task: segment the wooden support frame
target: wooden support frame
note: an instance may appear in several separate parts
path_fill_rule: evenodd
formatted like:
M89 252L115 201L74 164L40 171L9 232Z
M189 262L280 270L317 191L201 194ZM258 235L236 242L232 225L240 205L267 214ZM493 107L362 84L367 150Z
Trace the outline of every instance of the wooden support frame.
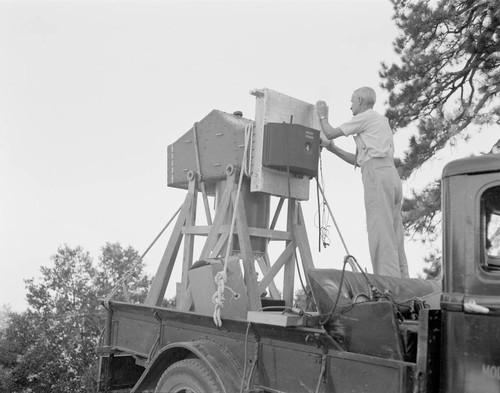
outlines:
M248 302L248 310L253 311L259 310L262 306L260 296L267 291L274 300L281 297L275 282L277 274L283 270L283 281L282 298L287 306L293 306L295 276L297 272L296 259L299 254L303 272L314 267L310 250L300 202L293 198L281 197L269 228L254 228L248 226L244 198L237 198L237 178L238 170L233 169L227 173L226 185L218 204L213 222L207 225L196 225L198 184L195 175L191 174L187 195L183 204L152 285L144 304L157 306L161 305L181 243L184 239L182 273L178 309L185 311L192 309L193 297L189 286L188 271L194 260L194 245L196 236L206 237L199 259L219 258L224 256L229 245L229 225L232 215L235 214L235 225L233 231L239 242L239 251L230 250L228 255L239 257L242 262ZM257 254L252 250L251 237L265 238L269 241L283 241L286 247L273 264L268 253ZM275 230L285 199L288 203L286 226L286 230ZM257 277L256 262L262 273L262 277Z

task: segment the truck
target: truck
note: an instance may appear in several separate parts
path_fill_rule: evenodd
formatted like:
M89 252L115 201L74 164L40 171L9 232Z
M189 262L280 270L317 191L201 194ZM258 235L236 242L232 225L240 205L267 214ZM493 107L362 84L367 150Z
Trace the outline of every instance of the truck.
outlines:
M188 191L177 213L168 243L143 305L106 299L107 316L99 348L99 392L204 393L394 392L401 393L468 392L499 393L500 387L500 162L499 145L488 154L451 161L443 169L441 182L443 278L438 280L408 279L379 276L362 271L354 256L346 253L342 269L321 269L314 266L301 204L309 199L309 184L318 174L320 128L313 105L266 88L252 91L256 99L255 120L245 119L240 112L212 111L167 148L167 185ZM164 307L165 292L177 261L182 275L176 285L176 308ZM294 302L295 279L299 278L308 304L299 308ZM197 215L198 196L204 212Z

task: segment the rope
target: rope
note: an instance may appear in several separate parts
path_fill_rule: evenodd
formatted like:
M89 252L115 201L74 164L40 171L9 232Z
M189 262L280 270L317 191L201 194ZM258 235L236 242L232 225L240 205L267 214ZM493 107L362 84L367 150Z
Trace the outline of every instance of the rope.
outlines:
M252 159L252 155L249 151L253 144L253 123L249 123L245 128L245 133L244 156L243 163L242 167L246 176L249 177L251 176Z
M247 148L249 140L249 136L253 133L253 123L249 123L245 129L245 146L243 154L242 165L240 172L237 190L234 204L229 233L229 238L224 261L223 269L216 274L214 279L218 288L212 298L214 305L214 310L213 319L216 326L221 328L222 324L221 316L221 310L224 306L224 293L226 288L232 292L236 299L240 297L231 288L226 287L228 263L230 250L232 249L233 234L236 217L236 207L240 197L242 184L247 158Z
M104 301L104 305L106 309L109 309L109 303L112 298L121 287L126 301L130 303L130 297L126 286L126 282L132 275L137 266L140 264L146 255L152 247L164 232L179 213L181 209L180 206L177 210L167 223L143 253L136 261L127 271L123 277L117 282L115 286L109 294Z

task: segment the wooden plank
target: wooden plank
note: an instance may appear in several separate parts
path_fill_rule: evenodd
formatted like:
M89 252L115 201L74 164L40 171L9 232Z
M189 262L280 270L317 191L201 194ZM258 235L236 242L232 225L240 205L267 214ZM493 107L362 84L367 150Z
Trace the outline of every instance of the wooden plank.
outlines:
M267 312L259 311L249 311L247 317L247 321L255 323L259 323L272 325L285 327L292 326L298 326L302 319L299 315L284 314L283 312L277 312L265 311Z
M295 246L294 243L290 242L282 253L279 257L274 263L268 273L262 279L259 284L259 293L264 292L269 285L273 280L277 274L281 269L291 258L293 254L293 250Z
M290 258L290 262L286 264L284 268L283 291L283 301L284 299L287 306L293 306L294 292L295 270L295 241L288 243L293 245L293 253ZM292 198L288 198L287 230L293 233L293 229L297 222L297 216L296 201Z
M235 206L236 220L236 225L242 258L243 262L245 283L247 288L247 294L249 305L249 310L254 311L258 310L262 307L258 290L257 279L257 273L255 269L255 263L253 254L251 244L243 198L239 197L236 201L236 190L234 190L232 194L233 206Z
M278 203L275 213L271 222L270 229L273 231L277 223L277 221L281 212L281 210L285 200L285 198L281 197Z
M279 241L292 240L292 234L286 231L273 230L264 228L250 227L249 226L248 230L251 237L261 237ZM182 230L183 235L190 235L207 236L212 229L212 227L206 226L185 226ZM229 232L230 226L226 224L219 226L218 234L226 234Z
M308 271L315 268L306 231L304 218L300 203L298 203L298 220L297 224L293 226L294 237L297 247L299 250L301 260L305 278L308 287L310 288L310 285ZM311 292L311 296L313 297L314 304L317 304L316 299L314 299L314 293Z
M298 205L298 216L299 222L295 225L293 227L294 238L300 253L303 268L307 278L307 271L310 269L314 269L314 264L311 252L306 230L302 210L299 202Z
M179 301L184 298L188 284L188 271L191 266L193 262L194 240L194 235L190 234L184 236L184 244L183 263L181 276L180 291L180 295L177 301ZM192 200L189 211L186 218L185 224L190 226L195 225L196 220L197 200L198 191L197 190L197 182L194 177L189 183L188 193L190 193L193 195Z
M204 205L206 215L207 223L208 225L212 225L210 210L208 202L207 193L205 187L205 183L202 175L202 171L200 161L200 156L198 139L197 132L197 123L194 123L193 128L193 132L195 149L197 168L200 184L200 188L202 192L202 197Z
M284 240L288 241L292 240L292 235L290 232L284 231L272 230L264 228L249 227L249 232L250 236L267 238L270 240Z
M193 226L187 225L182 229L182 233L185 235L193 235L204 236L208 236L209 233L212 227L207 225L201 226Z
M190 211L193 197L193 193L188 193L186 197L176 222L159 266L145 301L145 304L149 306L160 306L163 300L168 283L182 239L182 228Z
M223 254L221 252L224 246L227 245L227 240L229 236L229 231L226 232L221 234L218 241L212 250L210 254L210 258L216 258L219 254Z
M229 176L228 177L227 184L218 207L217 206L214 222L209 233L203 249L200 256L200 259L205 259L209 257L210 253L217 242L219 234L220 227L224 222L230 205L232 192L234 188L234 174Z
M262 257L258 258L258 262L261 270L263 274L263 277L266 277L268 275L271 268L271 264L267 253L265 253ZM275 283L274 284L274 279L271 279L270 284L269 282L268 287L271 297L274 299L280 299L281 297ZM259 292L262 293L260 284L259 282Z
M202 182L201 185L202 197L205 210L206 217L207 223L209 226L212 225L212 221L208 199L207 193L205 187L205 182Z

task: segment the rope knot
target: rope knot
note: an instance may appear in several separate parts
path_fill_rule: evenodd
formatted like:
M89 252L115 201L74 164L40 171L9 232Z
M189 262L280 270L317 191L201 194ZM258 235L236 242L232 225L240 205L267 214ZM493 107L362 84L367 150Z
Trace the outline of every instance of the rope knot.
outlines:
M227 280L227 274L225 270L223 270L216 273L214 280L217 285L217 289L212 297L212 301L215 305L214 310L213 320L217 327L219 327L223 324L220 315L220 311L224 306L224 301L225 283Z
M220 285L222 281L224 284L227 280L227 273L223 270L218 272L217 272L214 278L216 284Z

